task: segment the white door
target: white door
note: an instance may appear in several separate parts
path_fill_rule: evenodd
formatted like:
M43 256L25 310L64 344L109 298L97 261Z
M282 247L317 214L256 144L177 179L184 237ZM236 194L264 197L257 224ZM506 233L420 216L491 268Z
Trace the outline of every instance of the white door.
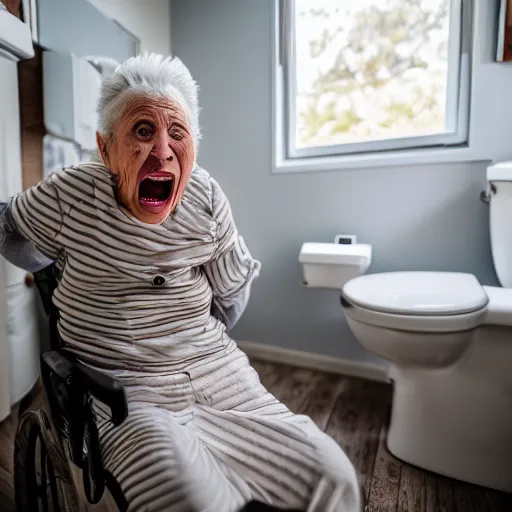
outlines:
M11 399L10 398L10 372L9 365L10 359L9 346L7 334L7 318L6 295L2 291L6 289L5 274L5 265L4 261L0 256L0 422L10 414Z
M8 190L13 186L12 173L19 174L21 167L21 157L19 149L20 142L19 127L17 69L15 60L6 53L0 53L0 89L2 93L0 97L0 200L5 201L10 195ZM7 291L7 262L0 256L0 421L9 415L11 403L11 370L10 366L11 358L7 329L8 315L6 295Z

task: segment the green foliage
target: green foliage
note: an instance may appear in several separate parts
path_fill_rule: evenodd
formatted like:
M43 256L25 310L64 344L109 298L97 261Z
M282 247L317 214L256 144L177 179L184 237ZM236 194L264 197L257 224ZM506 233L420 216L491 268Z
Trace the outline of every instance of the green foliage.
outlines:
M298 91L299 141L302 146L343 142L343 135L351 140L367 137L389 136L407 129L429 131L444 128L444 97L446 77L447 45L447 27L449 0L430 1L422 0L388 0L387 5L377 4L358 10L347 19L345 11L331 4L324 8L311 1L298 13L308 23L322 23L322 28L309 43L309 62L324 62L315 66L316 77L307 89ZM298 1L298 6L304 5L304 0ZM326 58L331 65L325 67ZM336 3L343 7L343 2Z
M357 115L353 109L351 109L343 112L336 118L336 122L333 126L331 132L333 134L341 133L345 133L349 131L355 124L361 123L361 118L357 116Z

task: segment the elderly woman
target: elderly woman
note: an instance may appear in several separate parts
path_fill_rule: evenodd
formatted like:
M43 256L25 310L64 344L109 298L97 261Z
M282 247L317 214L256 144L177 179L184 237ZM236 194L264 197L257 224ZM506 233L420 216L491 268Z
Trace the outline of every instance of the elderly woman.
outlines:
M236 323L247 303L251 283L261 268L250 254L236 228L228 201L218 183L196 163L199 134L197 87L182 61L151 54L129 59L102 82L97 141L102 163L91 163L58 171L36 186L20 194L0 209L0 252L13 263L33 272L56 260L62 275L53 300L61 312L59 328L65 346L84 362L120 380L125 386L130 414L122 425L114 429L105 412L96 404L104 464L119 483L133 511L237 511L252 499L274 506L319 512L355 512L360 510L360 492L353 467L340 447L307 417L293 414L264 388L247 358L225 332Z

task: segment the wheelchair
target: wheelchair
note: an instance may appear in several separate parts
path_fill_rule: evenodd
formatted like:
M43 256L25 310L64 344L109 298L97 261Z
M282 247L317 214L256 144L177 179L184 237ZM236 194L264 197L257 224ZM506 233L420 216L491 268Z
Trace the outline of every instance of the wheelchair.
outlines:
M116 426L121 424L129 414L124 389L118 381L84 365L63 347L58 330L59 311L52 301L53 293L58 284L59 274L56 264L52 265L34 274L34 280L49 322L50 336L50 350L41 355L41 378L48 407L26 412L21 416L15 439L14 458L14 493L17 512L74 512L84 509L79 496L84 495L90 505L98 504L108 490L119 512L127 511L129 505L117 481L103 466L99 436L92 405L93 399L101 402L110 409L112 423ZM282 510L252 500L239 512L268 512ZM82 494L78 492L74 474L81 474Z

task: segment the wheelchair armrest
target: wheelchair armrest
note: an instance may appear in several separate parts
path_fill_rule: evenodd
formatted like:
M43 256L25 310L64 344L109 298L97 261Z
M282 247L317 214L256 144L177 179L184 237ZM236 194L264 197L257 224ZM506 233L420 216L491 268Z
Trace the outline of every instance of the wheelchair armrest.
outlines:
M128 410L125 392L123 386L117 380L94 369L88 367L79 362L75 363L75 372L78 378L80 378L85 388L97 399L102 402L110 408L112 423L116 426L120 425L128 415Z
M71 376L73 372L73 364L70 359L69 359L59 352L54 350L49 351L45 352L41 355L41 360L43 371L43 378L44 376L44 371L46 366L59 377L63 381L67 383L70 382Z
M81 390L89 393L110 408L112 421L116 426L122 423L128 414L127 402L123 386L117 380L91 368L90 368L59 351L52 350L42 354L41 358L43 365L43 381L45 378L45 367L56 374L60 381L71 387L78 385ZM47 381L44 386L47 387Z

